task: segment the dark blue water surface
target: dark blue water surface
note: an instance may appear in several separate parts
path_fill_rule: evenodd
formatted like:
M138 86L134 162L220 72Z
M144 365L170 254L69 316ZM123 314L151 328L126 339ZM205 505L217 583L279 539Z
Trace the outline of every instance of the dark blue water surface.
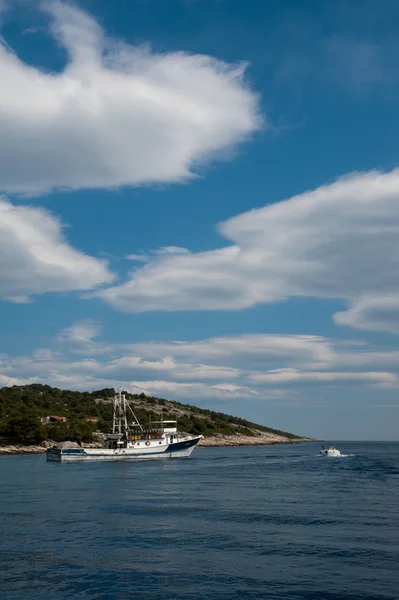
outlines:
M345 443L337 445L348 456L341 458L320 458L316 444L275 447L197 449L190 459L146 462L61 464L47 463L43 455L0 457L0 600L62 600L66 599L99 600L236 600L280 599L295 600L370 600L399 598L399 444Z

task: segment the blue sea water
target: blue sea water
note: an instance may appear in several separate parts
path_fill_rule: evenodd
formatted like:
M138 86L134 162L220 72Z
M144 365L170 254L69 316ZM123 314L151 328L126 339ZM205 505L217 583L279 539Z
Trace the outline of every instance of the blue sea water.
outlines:
M337 458L318 457L318 445L197 449L190 459L147 462L61 464L46 463L44 455L0 457L0 600L120 600L258 600L262 599L313 600L386 600L399 598L399 443L342 443L337 446L348 456Z

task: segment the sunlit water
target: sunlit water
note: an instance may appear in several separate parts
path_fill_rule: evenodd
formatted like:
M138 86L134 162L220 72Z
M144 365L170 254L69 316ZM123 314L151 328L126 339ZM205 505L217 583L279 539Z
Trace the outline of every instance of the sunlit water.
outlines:
M282 599L293 600L371 600L399 598L399 444L342 443L337 445L346 456L339 458L320 457L316 444L280 447L197 449L190 459L147 462L60 464L46 463L44 456L0 457L0 600L62 600L66 599L99 600L236 600Z

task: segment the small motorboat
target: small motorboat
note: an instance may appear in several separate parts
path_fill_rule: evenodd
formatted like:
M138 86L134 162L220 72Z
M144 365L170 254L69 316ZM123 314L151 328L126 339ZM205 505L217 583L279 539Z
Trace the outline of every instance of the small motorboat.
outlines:
M341 456L341 454L339 450L337 449L332 445L331 446L329 449L324 449L324 445L320 451L320 454L323 455L333 457Z

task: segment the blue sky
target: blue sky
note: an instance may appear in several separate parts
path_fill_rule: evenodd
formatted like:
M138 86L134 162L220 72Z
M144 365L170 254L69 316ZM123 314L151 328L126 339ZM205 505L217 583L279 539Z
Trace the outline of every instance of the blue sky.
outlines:
M96 389L122 384L125 388L224 411L295 432L334 439L398 439L399 227L398 73L397 69L399 10L396 2L349 2L224 0L130 1L82 0L74 4L58 1L0 0L0 386L39 381L70 389Z

